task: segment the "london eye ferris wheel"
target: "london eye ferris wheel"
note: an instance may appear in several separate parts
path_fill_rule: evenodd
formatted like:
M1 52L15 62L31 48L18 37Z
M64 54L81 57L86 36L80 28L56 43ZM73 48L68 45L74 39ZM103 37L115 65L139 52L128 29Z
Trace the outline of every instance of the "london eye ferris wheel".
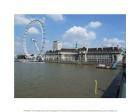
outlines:
M31 58L33 56L37 59L38 57L42 58L43 53L45 45L46 37L45 27L42 21L41 21L37 19L35 20L33 20L26 26L23 37L23 48L24 54L25 54L27 58ZM33 29L32 32L33 30L36 35L32 34L31 29L32 28ZM39 30L35 30L35 28L37 29Z

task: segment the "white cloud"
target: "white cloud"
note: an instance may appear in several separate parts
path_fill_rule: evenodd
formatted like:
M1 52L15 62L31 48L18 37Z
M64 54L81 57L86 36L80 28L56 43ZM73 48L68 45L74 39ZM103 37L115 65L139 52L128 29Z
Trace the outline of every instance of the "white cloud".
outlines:
M102 47L116 47L117 45L121 47L125 47L125 41L124 40L120 40L117 38L104 38L102 43L101 44Z
M40 19L39 20L43 23L45 23L46 19L44 16Z
M15 24L21 25L25 25L29 24L32 20L34 20L36 19L31 17L27 17L26 15L18 14L19 15L15 15ZM41 17L43 18L36 18L37 19L43 22L44 24L46 20L45 16Z
M55 21L60 21L64 20L64 19L63 15L59 14L49 14L51 15L46 15Z
M74 43L67 41L63 41L62 43L62 47L67 48L72 48L76 46L73 44L76 44L76 42Z
M15 15L15 24L18 24L23 25L24 24L25 25L29 23L30 21L31 20L24 15Z
M18 38L15 38L14 47L14 51L15 55L18 54L23 54L23 52L22 39L20 37L16 37Z
M95 29L101 27L102 25L102 23L98 21L92 21L85 27L87 28L91 28Z
M63 36L63 41L64 43L62 44L70 46L71 45L73 45L77 41L80 46L82 46L89 45L91 41L95 39L96 37L96 33L92 31L89 31L85 28L78 26L74 26L72 27L65 32Z
M22 42L21 37L17 37L17 39L15 36L15 40L14 45L17 46L21 46Z
M28 32L32 34L39 34L40 33L38 29L34 27L30 27L32 28L29 28Z
M47 50L51 50L52 48L52 42L49 40L45 40L45 44L44 49L45 53Z
M64 39L73 40L73 39L76 40L84 40L95 39L96 37L96 33L91 31L89 31L86 29L82 27L78 26L74 26L72 27L65 32L64 35Z
M15 46L20 46L21 44L21 42L17 41L15 42Z

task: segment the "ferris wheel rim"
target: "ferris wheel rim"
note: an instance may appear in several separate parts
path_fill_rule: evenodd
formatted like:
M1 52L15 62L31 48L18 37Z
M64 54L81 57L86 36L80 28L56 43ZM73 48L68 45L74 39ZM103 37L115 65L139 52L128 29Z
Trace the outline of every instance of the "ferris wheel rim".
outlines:
M37 19L34 20L32 20L29 24L28 23L24 31L23 40L23 50L25 54L25 55L29 56L30 54L27 49L27 44L26 40L28 36L29 32L28 31L31 27L33 25L36 23L40 25L39 26L41 29L41 46L39 51L40 52L36 54L39 55L41 55L43 51L45 43L45 38L46 40L45 35L46 35L45 31L45 27L42 21L41 21Z

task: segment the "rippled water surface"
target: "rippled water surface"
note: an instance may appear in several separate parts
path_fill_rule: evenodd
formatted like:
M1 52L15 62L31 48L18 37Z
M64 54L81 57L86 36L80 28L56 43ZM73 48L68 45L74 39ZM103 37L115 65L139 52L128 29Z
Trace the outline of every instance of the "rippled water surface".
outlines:
M15 93L14 93L16 98L82 98L97 97L101 97L102 93L104 92L100 90L106 90L109 85L112 81L118 74L120 70L99 69L92 65L80 65L68 64L38 63L23 63L15 62L15 73L14 82L15 90L14 88ZM98 83L97 85L99 90L98 89L98 94L95 94L95 81L96 79Z

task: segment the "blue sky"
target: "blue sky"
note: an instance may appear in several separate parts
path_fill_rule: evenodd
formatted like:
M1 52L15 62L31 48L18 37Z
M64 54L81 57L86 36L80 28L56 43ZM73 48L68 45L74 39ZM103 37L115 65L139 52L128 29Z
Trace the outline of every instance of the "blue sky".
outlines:
M88 46L89 47L106 47L115 46L119 45L121 47L125 47L125 43L126 37L125 38L126 32L126 16L124 15L105 15L99 14L101 15L88 14L90 15L86 14L81 15L77 14L72 15L68 14L69 15L56 14L58 15L15 15L14 22L15 22L14 26L15 30L14 29L15 45L15 54L23 54L23 49L22 45L23 39L23 35L25 31L26 26L33 20L38 19L44 23L46 35L46 42L44 51L51 49L52 49L52 42L56 40L58 40L62 42L64 48L74 48L76 42L78 43L78 47ZM35 38L39 47L41 46L41 29L39 25L37 24L32 24L28 30L27 41L26 39L27 45L26 45L28 52L32 53L35 52L35 48L33 43L30 38Z

